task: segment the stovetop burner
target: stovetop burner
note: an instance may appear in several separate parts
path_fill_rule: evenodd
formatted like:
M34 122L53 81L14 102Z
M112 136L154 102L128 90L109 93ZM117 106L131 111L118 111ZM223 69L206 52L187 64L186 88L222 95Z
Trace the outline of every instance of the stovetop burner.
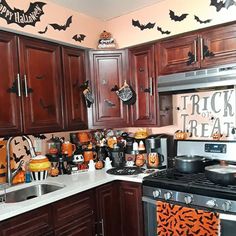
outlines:
M232 185L224 186L214 183L207 179L204 173L199 173L189 174L181 173L173 169L165 169L167 170L160 171L146 177L144 177L143 186L149 186L158 188L164 188L177 191L192 193L205 195L215 197L221 197L229 199L236 199L236 185Z

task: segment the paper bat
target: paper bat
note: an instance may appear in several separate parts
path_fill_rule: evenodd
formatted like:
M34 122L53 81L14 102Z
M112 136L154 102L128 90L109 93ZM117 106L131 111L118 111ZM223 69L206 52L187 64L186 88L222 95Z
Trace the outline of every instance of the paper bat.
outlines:
M152 29L155 25L155 23L152 23L150 22L145 25L144 24L140 24L139 20L133 20L132 18L132 24L135 28L136 27L140 28L140 30L148 29Z
M231 7L229 6L236 5L236 2L233 0L226 0L225 2L221 1L218 2L218 0L211 0L210 6L215 6L216 8L217 13L219 11L223 8L229 9L227 8Z
M45 34L47 32L48 28L48 26L46 26L44 31L38 31L39 34Z
M30 151L27 147L27 146L24 145L24 150L25 148L26 155L30 155Z
M205 21L201 20L200 19L198 16L194 15L194 19L201 24L205 23L204 24L209 23L213 20L210 19L204 20Z
M165 31L163 31L161 27L157 27L157 30L163 34L170 34L171 32L167 30Z
M34 134L33 136L36 138L38 138L42 140L46 139L46 136L43 134Z
M44 14L42 7L47 4L43 2L38 2L30 3L29 7L28 7L27 11L22 10L15 8L13 9L7 4L6 0L2 0L0 1L1 5L1 12L0 17L4 18L7 22L7 24L15 23L16 24L22 27L29 25L35 26L36 22L40 21L40 17ZM24 15L24 19L20 20L16 20L16 16L18 17L22 17L20 16ZM9 17L9 14L7 16L7 13L10 13L14 14L15 17ZM34 14L34 17L32 17L32 14ZM31 20L25 20L26 18Z
M87 37L83 34L78 34L80 35L77 34L73 36L72 39L76 40L74 41L79 41L80 42L84 41L84 38Z
M181 16L175 15L175 14L171 9L169 13L171 20L177 21L181 21L184 20L187 16L189 14L185 14L179 15Z
M56 23L50 24L49 25L53 27L53 29L61 31L61 30L65 31L70 25L72 22L72 16L70 16L67 20L65 24L64 25L60 25Z
M21 161L23 159L24 155L22 155L19 157L18 158L14 152L13 154L13 158L15 161L17 163Z

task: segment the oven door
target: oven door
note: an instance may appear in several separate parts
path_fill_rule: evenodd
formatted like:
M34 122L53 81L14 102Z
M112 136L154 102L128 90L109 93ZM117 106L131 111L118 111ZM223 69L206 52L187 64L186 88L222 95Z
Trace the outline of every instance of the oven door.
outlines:
M157 202L149 197L143 196L142 198L144 209L144 216L145 232L145 236L158 236L157 233L157 224L158 226L157 217ZM220 221L220 225L219 236L233 236L232 232L236 232L236 215L220 213L219 215Z

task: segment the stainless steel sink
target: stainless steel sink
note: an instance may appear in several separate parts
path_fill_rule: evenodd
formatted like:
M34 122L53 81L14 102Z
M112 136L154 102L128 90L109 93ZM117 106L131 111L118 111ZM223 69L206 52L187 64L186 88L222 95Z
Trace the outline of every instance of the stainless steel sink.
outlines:
M43 195L49 193L56 191L63 188L65 186L61 185L51 184L45 183L42 183L34 185L28 187L12 191L7 191L5 196L4 195L0 195L0 200L1 198L3 199L5 198L5 203L14 203L23 201L38 197Z

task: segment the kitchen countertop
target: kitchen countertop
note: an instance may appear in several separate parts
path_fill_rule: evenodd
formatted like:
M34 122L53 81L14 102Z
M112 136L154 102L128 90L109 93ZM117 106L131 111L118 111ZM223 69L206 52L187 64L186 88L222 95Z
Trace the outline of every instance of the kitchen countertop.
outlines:
M19 189L40 183L50 183L58 185L64 185L65 187L61 189L55 191L32 199L20 202L14 203L0 203L0 221L4 220L9 218L43 206L62 199L73 195L93 188L116 180L130 181L135 182L142 183L142 179L147 174L141 174L133 176L123 176L113 175L107 174L105 169L87 172L70 175L61 175L57 177L49 177L43 181L34 181L30 183L26 183L10 187L7 191L11 191Z

